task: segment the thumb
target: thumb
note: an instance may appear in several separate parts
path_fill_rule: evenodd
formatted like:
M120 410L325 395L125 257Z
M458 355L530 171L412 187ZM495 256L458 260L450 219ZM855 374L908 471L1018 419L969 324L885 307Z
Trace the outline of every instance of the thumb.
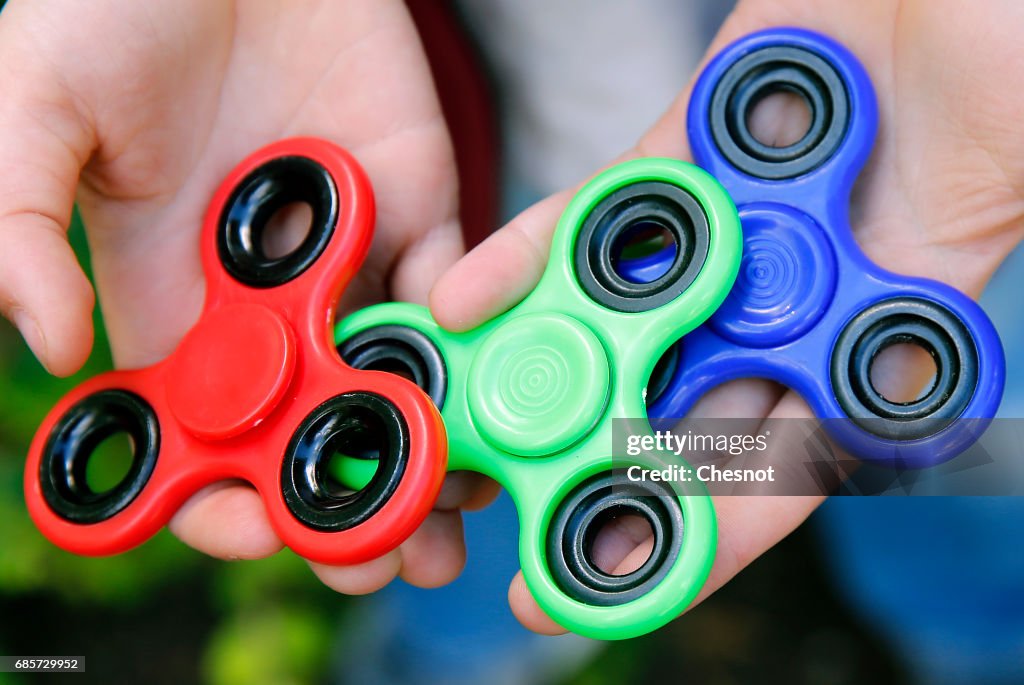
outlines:
M17 40L8 40L13 29L8 24L0 34L0 92L4 94L0 106L0 290L0 312L16 326L38 359L52 373L62 376L71 374L85 362L92 345L93 334L91 318L94 293L67 241L66 231L71 219L78 176L92 148L90 130L77 113L70 93L61 85L59 75L37 63L29 50L19 48Z

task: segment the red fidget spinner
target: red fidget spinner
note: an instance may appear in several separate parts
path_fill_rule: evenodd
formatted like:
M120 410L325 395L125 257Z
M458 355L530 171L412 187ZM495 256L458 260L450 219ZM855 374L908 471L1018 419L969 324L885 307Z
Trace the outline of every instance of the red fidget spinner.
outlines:
M44 421L32 444L26 469L25 493L31 517L50 540L73 553L96 555L119 553L148 540L200 487L228 479L246 480L259 491L276 534L297 554L322 563L353 564L373 559L396 547L420 525L435 503L446 467L446 437L434 403L412 383L390 373L353 369L341 361L332 341L332 323L338 298L364 260L371 241L375 215L371 185L358 163L344 150L318 139L298 138L272 144L244 160L219 187L206 213L202 234L202 260L207 281L206 303L201 317L170 357L146 369L110 372L86 381L62 399ZM109 492L93 492L84 475L89 458L103 441L118 432L129 435L134 455L127 476ZM309 205L313 217L309 234L296 249L280 258L267 257L262 246L263 230L276 211L295 201ZM333 455L364 456L371 451L378 464L369 481L361 489L344 488L328 477L327 465Z

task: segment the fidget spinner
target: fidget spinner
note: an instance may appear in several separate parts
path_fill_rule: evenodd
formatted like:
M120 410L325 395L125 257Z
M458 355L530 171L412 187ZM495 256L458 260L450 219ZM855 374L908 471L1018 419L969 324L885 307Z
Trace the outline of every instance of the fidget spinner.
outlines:
M712 177L691 164L669 159L641 159L621 164L600 174L577 193L559 220L546 269L537 287L516 307L470 331L457 333L440 328L424 307L395 303L376 305L353 314L337 324L336 339L342 358L354 368L389 371L411 377L441 408L449 436L449 469L485 473L509 490L520 516L520 559L527 586L548 615L573 632L602 639L626 638L655 629L683 612L704 584L716 551L716 519L711 499L701 484L632 483L625 472L629 457L612 453L612 418L639 417L648 432L643 390L655 364L670 344L702 322L721 304L736 276L742 243L739 222L730 198ZM646 563L631 573L616 576L599 567L591 554L595 535L609 519L632 512L647 519L654 533L654 548ZM669 232L677 249L665 273L647 284L623 279L615 266L622 247L635 234L653 227ZM350 486L359 487L360 460L350 459ZM634 464L643 467L657 458L643 454Z
M856 244L848 222L849 191L871 150L877 126L876 101L868 76L854 56L832 40L807 30L780 28L752 34L730 45L710 62L696 83L688 109L688 134L695 161L723 184L738 206L745 236L740 275L724 304L707 322L673 347L661 366L667 372L648 401L650 417L683 417L697 399L715 385L744 376L773 379L801 393L839 444L855 456L878 463L921 468L951 459L975 441L999 406L1004 382L1004 357L998 336L982 309L965 295L939 282L889 273L868 260ZM881 351L899 342L920 346L932 356L937 371L931 386L917 399L902 403L885 398L871 383L871 365ZM801 139L784 147L771 147L756 139L747 125L752 111L763 98L780 91L800 96L811 113L811 124ZM669 250L622 261L619 268L628 279L639 282L659 277L673 262Z
M200 488L218 481L241 478L259 491L276 534L296 553L322 563L351 564L374 559L395 547L417 528L432 508L445 474L446 436L436 407L415 385L392 374L354 370L341 362L332 342L333 313L339 297L363 261L371 241L375 213L370 183L356 161L342 149L316 139L293 139L272 144L243 161L217 189L204 220L201 247L207 290L203 314L170 357L146 369L110 372L87 381L63 398L47 417L32 443L26 470L26 498L31 515L46 537L69 551L91 555L120 553L150 538ZM262 239L275 212L296 201L312 209L311 230L298 247L284 256L267 256ZM129 473L110 490L93 491L86 474L89 461L104 440L125 433L133 446ZM329 464L334 455L374 455L375 471L359 491L345 489L329 476Z

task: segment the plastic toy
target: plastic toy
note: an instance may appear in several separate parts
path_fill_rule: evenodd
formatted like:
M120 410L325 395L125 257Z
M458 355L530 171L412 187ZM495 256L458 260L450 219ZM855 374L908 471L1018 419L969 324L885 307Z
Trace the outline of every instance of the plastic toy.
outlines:
M341 362L332 342L333 312L339 297L364 259L371 240L375 213L370 183L355 160L341 148L317 139L290 139L270 145L243 161L217 189L204 219L201 248L208 289L203 314L170 357L146 369L105 373L78 386L51 411L34 438L27 465L25 491L30 514L46 537L67 550L86 555L118 554L148 539L202 486L228 479L243 479L258 489L277 535L298 554L323 563L350 564L373 559L400 544L429 514L443 480L446 457L445 433L436 407L415 385L392 374L353 370ZM128 434L134 450L128 476L109 491L93 492L86 478L87 464L101 443L119 433ZM275 212L294 201L309 204L313 216L309 233L295 250L281 257L268 257L263 246L264 230ZM376 457L377 471L359 492L347 490L329 477L332 455L368 453Z
M675 346L662 367L673 371L659 382L665 389L649 398L650 417L683 417L698 397L717 384L740 377L768 377L800 392L842 447L862 459L904 467L924 467L948 460L973 443L998 408L1004 383L1004 356L996 332L979 306L957 290L938 282L892 274L871 263L856 244L848 222L849 192L871 149L877 126L876 101L868 76L854 56L831 39L802 29L778 28L751 34L728 46L707 65L692 93L688 113L688 135L695 161L724 184L738 206L744 229L744 253L740 274L729 297L711 319ZM897 343L912 343L929 351L937 367L936 378L924 395L911 402L889 401L871 385L872 360L885 348ZM785 147L771 147L757 140L748 128L748 115L764 97L777 92L793 93L803 98L811 113L811 125L801 139ZM624 259L619 268L630 280L642 282L663 273L673 258L667 249L642 258Z
M623 471L630 458L611 454L613 418L645 417L644 387L660 355L680 336L704 321L721 304L737 273L741 244L740 227L733 203L714 179L693 165L668 159L641 159L618 165L597 176L574 197L558 222L547 267L537 287L516 307L471 331L456 334L439 328L425 308L406 304L382 304L358 311L337 324L336 339L343 358L355 368L387 370L411 377L440 405L449 436L449 469L477 471L493 477L513 495L521 519L520 558L527 585L548 614L573 632L604 639L626 638L650 631L677 616L693 599L708 575L716 547L716 520L711 499L701 484L632 483ZM656 540L650 559L634 572L615 576L598 567L590 555L594 536L611 517L633 512L648 519ZM665 274L649 283L630 283L616 272L617 257L631 236L655 226L671 234L678 249ZM349 477L358 482L360 462L350 459ZM656 456L637 457L637 465L651 465Z

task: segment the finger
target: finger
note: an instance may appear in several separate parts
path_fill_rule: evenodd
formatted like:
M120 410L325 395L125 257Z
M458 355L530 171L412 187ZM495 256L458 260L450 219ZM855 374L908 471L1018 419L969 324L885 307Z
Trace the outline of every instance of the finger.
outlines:
M470 497L463 501L459 508L463 511L477 511L485 508L494 502L500 494L502 489L499 483L487 477L482 477L480 481L480 485L474 490Z
M250 486L231 481L211 485L199 491L178 511L169 524L170 531L188 545L210 556L228 560L265 558L279 552L284 546L271 527L263 502L258 493Z
M467 330L500 313L522 300L538 282L546 264L550 247L551 236L560 213L572 195L567 191L552 196L532 206L484 241L443 275L430 293L430 305L433 316L443 327L456 331Z
M452 582L460 573L465 564L466 554L461 515L457 507L467 497L471 497L482 484L481 479L470 478L471 474L459 472L448 476L439 501L445 500L452 510L431 512L419 527L399 548L382 557L366 563L352 566L330 566L310 562L311 567L322 582L340 593L353 595L370 593L382 588L399 575L407 582L418 587L433 588Z
M719 528L718 549L709 579L691 607L702 601L801 524L825 498L823 494L804 496L751 495L745 496L714 496L714 502ZM791 446L802 443L800 437L807 426L803 422L813 417L813 413L805 401L795 392L787 391L767 416L773 422L773 435L767 451L758 457L758 467L775 466L777 480L788 484L789 492L818 492L801 455ZM750 466L747 454L732 458L727 466Z
M434 511L430 514L416 531L400 548L402 564L399 574L403 580L415 586L425 588L435 588L454 581L462 571L466 560L466 554L461 513L457 511L445 512Z
M460 224L458 220L457 181L451 149L443 119L416 128L416 133L380 142L367 149L356 145L351 149L370 176L376 200L378 220L369 254L356 277L347 289L341 303L341 309L347 311L388 298L421 304L426 304L429 291L438 277L464 254ZM396 167L407 171L401 175L394 174Z
M353 145L352 150L366 170L371 180L376 200L378 221L370 251L363 265L344 294L338 309L346 312L387 299L426 304L429 292L438 278L464 254L461 225L458 219L458 187L453 155L444 120L438 110L429 121L416 127L414 133L390 138L367 147ZM405 171L400 175L393 173L397 167Z
M13 210L0 208L0 240L5 245L0 254L0 310L17 328L37 358L48 371L59 376L66 376L78 370L88 357L93 341L91 317L94 302L92 289L64 236L64 220L44 215L33 209ZM0 143L0 156L4 156L3 147ZM0 175L7 173L0 167Z
M728 582L761 555L791 533L820 505L824 498L819 496L800 496L784 497L766 496L762 497L730 497L718 498L715 503L719 521L719 546L709 579L690 608L697 605Z
M461 225L456 219L452 218L426 232L423 236L407 247L399 257L391 279L391 293L394 299L421 304L427 304L428 294L440 276L463 256L464 252Z
M323 91L323 101L336 104L328 116L318 107L303 108L290 124L290 131L318 135L339 142L352 153L369 176L375 197L377 224L372 247L363 268L377 273L377 289L384 285L391 291L378 296L424 304L437 277L464 253L459 215L457 170L452 142L416 28L403 3L356 3L343 13L348 32L374 36L375 41L357 41L341 55L348 69L337 69L337 77L324 78L313 89ZM376 51L379 44L392 46L384 60ZM404 84L400 89L375 87L382 82ZM365 82L369 62L374 66L372 83ZM352 98L351 92L359 92L362 97Z
M653 549L654 540L650 527L640 516L624 516L613 520L598 532L593 545L593 560L597 567L613 575L626 575L640 568L646 561ZM526 628L542 634L555 635L567 632L543 612L528 590L521 571L514 577L509 590L509 602L515 616Z
M521 571L519 571L510 583L508 595L508 601L514 616L524 627L534 632L544 635L558 635L568 632L545 614L529 591Z
M22 42L12 39L11 32L17 30L17 22L8 20L0 27L0 92L4 93L0 107L0 239L4 246L0 254L0 312L15 324L41 363L51 372L63 376L75 372L87 358L92 344L93 291L66 239L66 230L70 225L78 176L93 144L90 128L78 114L70 98L58 85L60 78L30 67L32 60Z
M626 575L640 568L653 550L653 536L650 526L643 517L635 515L624 515L611 520L598 531L592 543L592 555L594 564L600 569L612 575Z
M397 549L378 559L355 566L332 566L310 563L311 567L322 582L340 593L353 595L373 592L383 587L400 575L406 582L421 587L437 587L453 581L464 567L466 554L460 508L486 497L492 481L481 475L467 472L454 472L447 475L436 505L437 510L428 515L416 532Z
M493 480L482 474L469 471L455 471L446 475L443 487L435 504L435 509L442 511L467 510L476 510L487 506L500 493L500 485Z
M764 417L768 415L783 395L785 389L777 383L760 379L737 379L714 387L698 399L688 414L687 419L698 419L705 418L720 419L733 418L740 419ZM682 417L665 417L669 418L684 418Z
M447 584L455 580L464 568L466 557L463 523L460 510L480 508L490 503L500 491L498 484L490 478L471 472L455 472L448 475L436 505L437 511L432 512L420 527L401 547L402 567L399 575L407 582L418 587L431 588Z
M312 562L308 562L315 575L327 586L337 592L348 595L359 595L372 593L384 587L397 576L402 566L401 552L396 549L378 558L362 564L347 566L331 566Z
M882 350L872 361L870 368L870 384L881 396L889 401L899 403L916 401L923 393L932 381L937 371L934 359L924 348L907 343L893 345Z

